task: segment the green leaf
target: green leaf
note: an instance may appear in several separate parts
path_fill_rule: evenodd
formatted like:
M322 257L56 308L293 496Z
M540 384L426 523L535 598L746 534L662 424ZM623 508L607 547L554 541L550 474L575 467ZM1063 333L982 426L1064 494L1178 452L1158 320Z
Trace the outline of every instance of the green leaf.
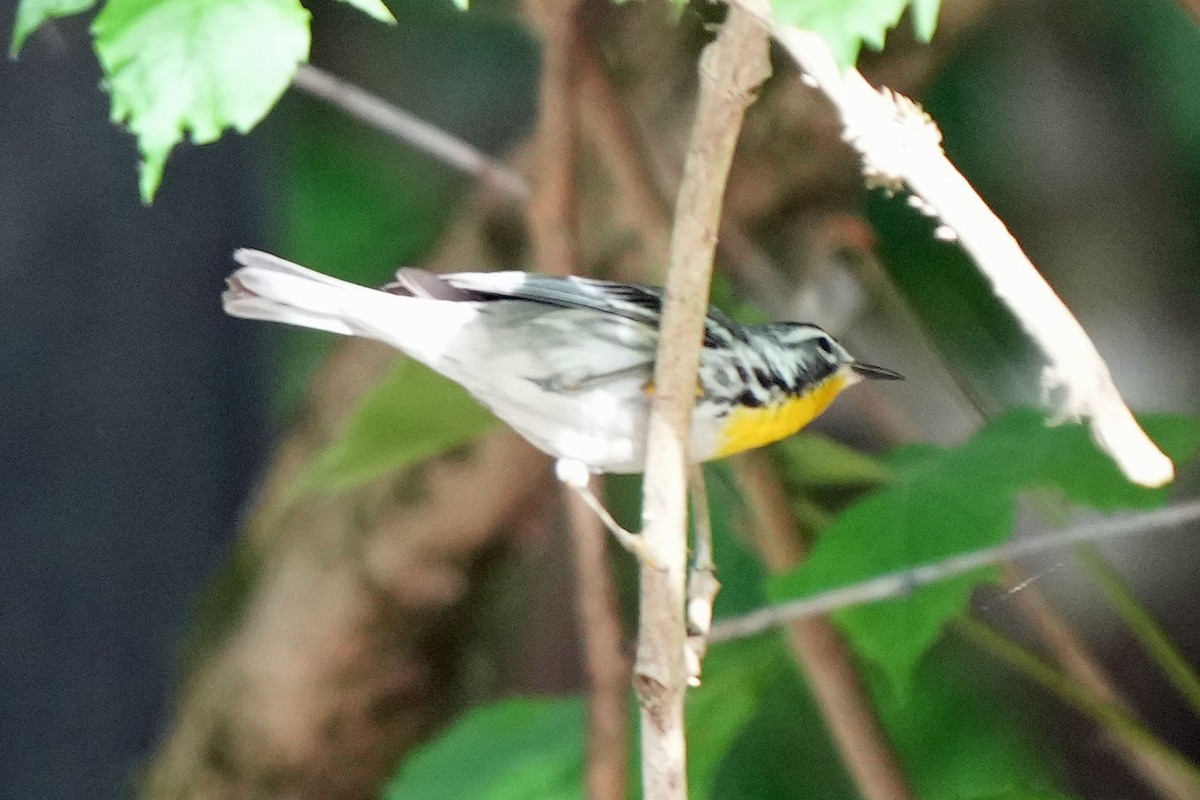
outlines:
M534 798L574 800L582 794L584 706L579 698L554 699L509 699L470 712L440 736L416 751L399 769L383 791L386 800L511 800Z
M461 11L465 12L469 10L469 4L470 0L452 0L455 6Z
M16 59L27 37L31 34L47 20L73 15L88 10L95 4L96 0L20 0L17 10L10 49L10 59Z
M925 40L931 38L935 26L940 0L773 0L772 5L777 22L817 32L824 38L840 65L848 67L854 64L863 43L877 50L883 48L887 31L896 26L905 10L912 4L915 25L918 36Z
M112 100L112 120L125 124L137 137L142 159L139 189L144 201L149 202L158 188L167 154L189 132L194 143L214 142L228 126L245 133L261 120L289 85L299 64L307 58L309 46L309 13L295 0L110 0L92 25L95 46Z
M396 20L392 13L381 0L341 0L341 1L358 9L379 21L390 24L396 24Z
M1047 426L1039 413L1021 410L999 417L963 446L951 449L922 446L901 448L887 460L897 477L892 484L849 508L824 532L804 565L773 580L768 590L775 600L802 596L1003 542L1010 536L1017 492L1028 489L1053 488L1073 501L1100 509L1153 507L1165 501L1166 489L1149 489L1126 482L1110 459L1096 448L1087 429L1079 425ZM833 615L857 653L883 669L894 689L902 696L921 657L940 636L945 623L962 612L975 585L992 578L994 570L986 569L919 589L910 596L841 611ZM1176 462L1189 458L1200 446L1200 426L1194 418L1149 415L1142 420L1148 432Z
M1062 780L1056 754L1033 717L1019 702L1015 678L971 648L951 638L935 647L916 673L910 699L898 698L878 671L864 670L882 722L916 796L928 800L1064 800L1054 787ZM721 800L840 800L859 796L827 731L827 722L798 673L786 663L754 674L752 666L737 658L747 672L748 679L763 685L755 692L757 710L738 730L714 773L711 788L693 782L694 789ZM779 649L760 653L766 663L787 662L788 654ZM699 725L689 731L689 745L698 739Z
M929 42L935 33L941 0L912 0L912 14L914 27L917 37L924 42Z
M926 800L1063 800L1054 787L1062 780L1053 750L1028 710L1012 700L1019 687L1008 684L1012 677L994 671L996 666L975 651L950 639L936 646L915 673L910 697L900 698L876 681L868 680L881 718L898 753L916 796Z
M401 359L396 369L361 400L341 438L320 454L299 482L302 492L317 488L343 490L409 466L466 442L495 424L495 418L459 386L411 359Z

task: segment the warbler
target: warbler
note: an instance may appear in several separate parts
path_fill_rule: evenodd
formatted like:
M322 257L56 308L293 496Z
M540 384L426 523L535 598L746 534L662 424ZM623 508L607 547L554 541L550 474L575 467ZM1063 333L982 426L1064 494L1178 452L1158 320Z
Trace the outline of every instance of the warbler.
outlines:
M242 266L231 275L222 298L225 311L236 317L275 321L383 341L456 382L531 443L560 461L560 478L579 484L578 465L593 473L626 473L643 471L646 432L663 297L662 290L639 285L578 277L555 277L519 272L437 274L416 269L400 269L395 282L376 290L336 279L263 252L243 248L233 255ZM692 462L704 462L768 444L796 433L827 408L840 392L864 378L901 379L897 372L858 361L820 327L806 323L740 324L712 307L706 317L688 455Z

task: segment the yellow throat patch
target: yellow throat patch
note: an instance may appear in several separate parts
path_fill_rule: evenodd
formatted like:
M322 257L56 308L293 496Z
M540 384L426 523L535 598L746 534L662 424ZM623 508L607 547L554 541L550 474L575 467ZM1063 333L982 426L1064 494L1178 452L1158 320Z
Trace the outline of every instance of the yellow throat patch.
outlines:
M733 409L726 419L717 451L711 458L720 458L771 443L792 435L804 427L827 408L835 398L850 382L849 377L840 371L815 386L805 394L790 398L781 403L756 407L744 406Z

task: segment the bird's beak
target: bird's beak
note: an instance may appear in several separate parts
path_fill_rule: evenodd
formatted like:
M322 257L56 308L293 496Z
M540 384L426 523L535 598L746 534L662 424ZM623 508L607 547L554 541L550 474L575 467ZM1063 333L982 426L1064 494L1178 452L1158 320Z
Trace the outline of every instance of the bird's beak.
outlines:
M904 376L894 371L881 367L860 362L855 362L850 365L850 369L857 374L867 379L890 380L904 380Z

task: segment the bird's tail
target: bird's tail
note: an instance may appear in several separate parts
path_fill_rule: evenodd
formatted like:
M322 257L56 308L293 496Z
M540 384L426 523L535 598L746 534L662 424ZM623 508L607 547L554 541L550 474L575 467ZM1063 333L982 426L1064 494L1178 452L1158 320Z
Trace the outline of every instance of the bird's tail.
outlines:
M436 362L465 319L466 308L447 308L456 305L428 299L400 296L339 280L261 251L240 248L233 255L242 266L227 279L228 288L221 297L225 311L234 317L281 322L346 335L357 335L383 341L436 368Z

